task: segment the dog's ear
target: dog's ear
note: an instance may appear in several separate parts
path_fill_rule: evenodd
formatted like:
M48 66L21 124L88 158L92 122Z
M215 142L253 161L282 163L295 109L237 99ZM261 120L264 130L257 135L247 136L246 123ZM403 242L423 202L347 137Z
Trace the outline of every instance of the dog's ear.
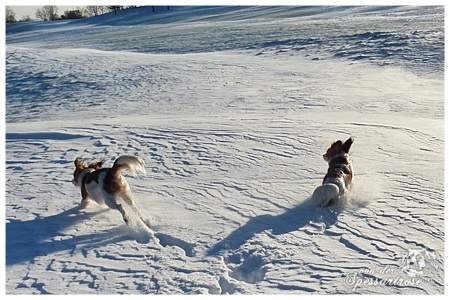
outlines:
M342 141L339 140L335 142L331 144L331 145L327 150L325 156L324 154L324 159L327 161L331 160L333 156L334 156L340 153L342 149Z
M97 169L101 169L103 165L106 161L106 159L104 159L98 162L91 163L88 167L91 168L93 168L97 170Z
M350 148L354 141L355 140L351 137L343 144L342 149L342 151L346 152L344 153L349 153Z
M78 169L82 169L86 168L86 164L85 163L82 159L83 158L77 158L74 163L75 167Z
M339 141L334 142L331 147L333 153L336 154L340 152L341 152L343 146L342 141L338 140Z

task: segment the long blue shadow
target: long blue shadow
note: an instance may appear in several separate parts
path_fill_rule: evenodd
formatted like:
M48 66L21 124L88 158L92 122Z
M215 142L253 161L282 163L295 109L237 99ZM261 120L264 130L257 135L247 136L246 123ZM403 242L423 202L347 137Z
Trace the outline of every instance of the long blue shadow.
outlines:
M338 207L320 208L312 206L310 199L307 199L300 204L290 209L279 215L273 215L267 214L254 217L248 220L247 223L233 231L226 237L210 248L207 254L214 255L223 250L228 250L237 249L243 245L258 233L268 230L274 235L279 235L288 233L302 228L313 222L322 222L329 226L335 224L342 209Z
M73 236L68 237L60 233L64 229L86 220L97 214L102 213L104 210L89 213L81 211L79 207L75 207L56 215L27 221L10 220L6 225L6 266L11 265L27 261L31 261L40 256L48 255L55 252L73 249L82 244L97 245L113 243L128 238L124 236L117 236L117 231L105 231L100 233L88 234Z

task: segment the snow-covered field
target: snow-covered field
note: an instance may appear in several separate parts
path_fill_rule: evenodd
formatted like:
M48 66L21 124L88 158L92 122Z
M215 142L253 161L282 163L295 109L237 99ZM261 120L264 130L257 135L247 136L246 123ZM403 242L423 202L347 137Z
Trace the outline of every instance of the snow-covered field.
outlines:
M341 293L396 294L442 294L444 288L444 7L172 7L172 11L161 10L152 14L150 8L140 8L82 21L22 24L7 27L6 52L15 54L6 60L6 293L11 294L329 294ZM79 208L80 191L71 184L74 159L81 156L94 160L107 159L108 167L122 154L138 155L146 161L147 177L127 177L141 212L152 221L151 231L136 220L127 227L118 212L93 204L86 209ZM333 140L356 138L351 152L355 171L355 185L347 200L325 209L315 207L309 198L328 168L321 156Z

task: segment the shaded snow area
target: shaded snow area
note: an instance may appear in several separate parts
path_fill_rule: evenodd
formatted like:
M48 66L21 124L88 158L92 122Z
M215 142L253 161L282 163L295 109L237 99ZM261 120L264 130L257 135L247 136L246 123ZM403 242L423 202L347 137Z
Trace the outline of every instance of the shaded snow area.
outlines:
M174 7L169 11L141 7L87 20L16 24L7 27L6 53L14 53L6 62L6 293L11 294L405 294L443 294L444 284L444 7ZM124 170L137 204L149 227L134 216L127 226L118 211L93 203L81 208L81 191L71 183L75 159L80 156L91 161L105 160L108 168L123 154L137 155L145 161L147 176L134 177ZM310 197L329 167L322 157L332 141L354 137L351 153L355 175L353 187L347 197L327 208L318 208Z

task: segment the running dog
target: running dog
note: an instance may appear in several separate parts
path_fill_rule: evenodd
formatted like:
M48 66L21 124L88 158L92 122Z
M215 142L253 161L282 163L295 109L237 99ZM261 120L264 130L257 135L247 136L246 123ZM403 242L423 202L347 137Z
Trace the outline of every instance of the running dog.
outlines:
M141 215L134 202L130 188L126 180L120 170L127 169L136 175L136 171L146 175L145 164L141 158L129 155L125 155L118 158L114 163L113 168L103 168L104 160L87 165L84 159L78 158L74 161L75 167L72 183L81 189L82 200L81 205L86 206L92 199L99 204L106 204L109 208L118 210L121 214L126 224L131 220L126 213L120 201L120 198L134 210L141 220L144 220Z
M322 185L316 188L313 194L313 198L314 202L319 204L322 207L326 207L334 203L347 193L351 187L353 178L353 169L352 164L349 158L350 155L349 150L354 140L351 136L344 144L339 140L335 142L331 145L323 156L324 160L328 162L329 166L328 171L323 180Z

